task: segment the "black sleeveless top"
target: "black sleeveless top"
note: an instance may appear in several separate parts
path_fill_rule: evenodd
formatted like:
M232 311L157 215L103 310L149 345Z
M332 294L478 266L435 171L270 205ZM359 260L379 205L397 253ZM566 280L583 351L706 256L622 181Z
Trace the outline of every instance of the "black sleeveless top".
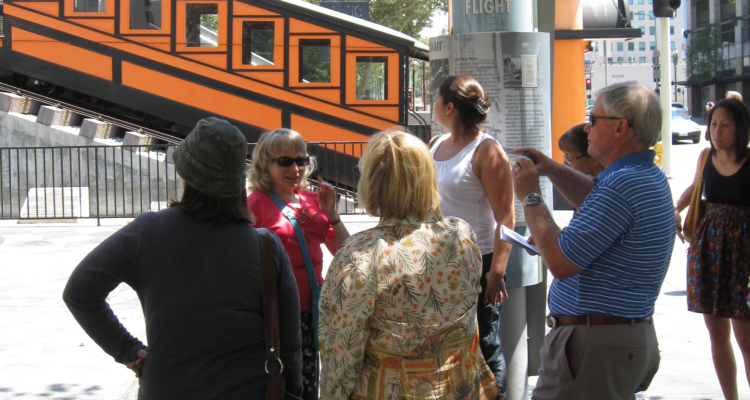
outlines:
M703 174L704 182L704 196L709 203L714 203L745 207L750 207L750 159L747 159L738 171L734 174L730 176L724 176L718 173L713 164L711 155L706 162Z

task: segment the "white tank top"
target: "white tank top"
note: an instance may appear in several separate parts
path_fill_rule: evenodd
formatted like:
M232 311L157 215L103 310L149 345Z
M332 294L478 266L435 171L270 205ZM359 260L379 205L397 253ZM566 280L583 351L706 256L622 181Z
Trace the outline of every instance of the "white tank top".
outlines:
M478 137L452 158L444 161L439 161L434 159L435 152L444 140L448 138L450 134L444 135L436 140L430 151L436 166L439 192L441 196L440 211L443 216L454 216L465 220L475 232L482 255L494 252L494 240L497 223L480 179L476 176L472 169L472 160L474 153L481 143L486 140L496 140L491 136L482 132Z

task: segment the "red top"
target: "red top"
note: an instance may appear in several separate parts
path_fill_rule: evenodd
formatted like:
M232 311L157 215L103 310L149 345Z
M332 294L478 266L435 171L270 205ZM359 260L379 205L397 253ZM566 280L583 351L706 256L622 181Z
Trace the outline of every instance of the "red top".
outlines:
M302 254L295 231L291 223L283 214L271 197L262 190L257 190L248 195L248 205L249 209L256 219L255 228L266 228L274 232L280 239L289 257L297 284L300 300L300 311L307 311L311 309L311 298L310 283ZM323 285L322 271L323 255L321 246L328 238L335 238L334 230L324 213L320 210L317 193L306 191L298 192L302 210L288 205L296 213L296 218L306 240L318 284Z

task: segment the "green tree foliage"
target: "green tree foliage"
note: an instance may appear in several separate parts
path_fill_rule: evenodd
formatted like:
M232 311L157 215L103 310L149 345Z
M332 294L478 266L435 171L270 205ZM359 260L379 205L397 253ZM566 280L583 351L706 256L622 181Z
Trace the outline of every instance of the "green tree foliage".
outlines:
M327 83L331 82L331 66L330 59L331 55L330 46L330 41L320 41L310 40L308 45L302 45L301 57L302 59L302 66L301 77L304 81L312 83Z
M369 11L370 21L393 29L416 38L420 38L420 32L425 28L431 26L432 21L432 17L437 11L448 12L448 0L369 0L370 7ZM321 0L305 0L311 3L319 4Z
M218 32L218 14L201 14L200 17L201 25L209 29L214 32Z
M721 69L724 61L722 55L722 49L720 41L720 34L716 26L712 24L708 24L702 29L692 33L688 41L687 51L688 83L691 85L700 85L710 80L715 76L717 69Z

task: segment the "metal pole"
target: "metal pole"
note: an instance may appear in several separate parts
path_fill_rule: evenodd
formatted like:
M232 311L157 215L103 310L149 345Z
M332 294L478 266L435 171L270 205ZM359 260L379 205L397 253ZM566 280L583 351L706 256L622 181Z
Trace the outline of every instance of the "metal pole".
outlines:
M659 39L661 51L660 55L661 73L661 86L660 97L663 115L662 130L662 167L667 177L671 176L671 147L672 143L671 120L671 104L670 104L672 85L671 84L671 71L670 64L671 60L669 42L670 37L669 32L669 18L659 18L660 22L660 35Z
M608 70L608 57L607 44L607 40L603 41L604 45L604 65L605 83L605 87L609 85L608 82L608 75L609 77Z
M416 104L415 99L416 101L415 82L415 77L416 69L414 65L410 65L410 67L412 71L412 87L411 106L411 110L416 113Z
M674 94L674 102L678 102L677 95L677 84L676 86L677 78L677 63L679 58L677 52L672 53L672 59L674 67L674 73L673 78L672 76L674 86L673 90Z

